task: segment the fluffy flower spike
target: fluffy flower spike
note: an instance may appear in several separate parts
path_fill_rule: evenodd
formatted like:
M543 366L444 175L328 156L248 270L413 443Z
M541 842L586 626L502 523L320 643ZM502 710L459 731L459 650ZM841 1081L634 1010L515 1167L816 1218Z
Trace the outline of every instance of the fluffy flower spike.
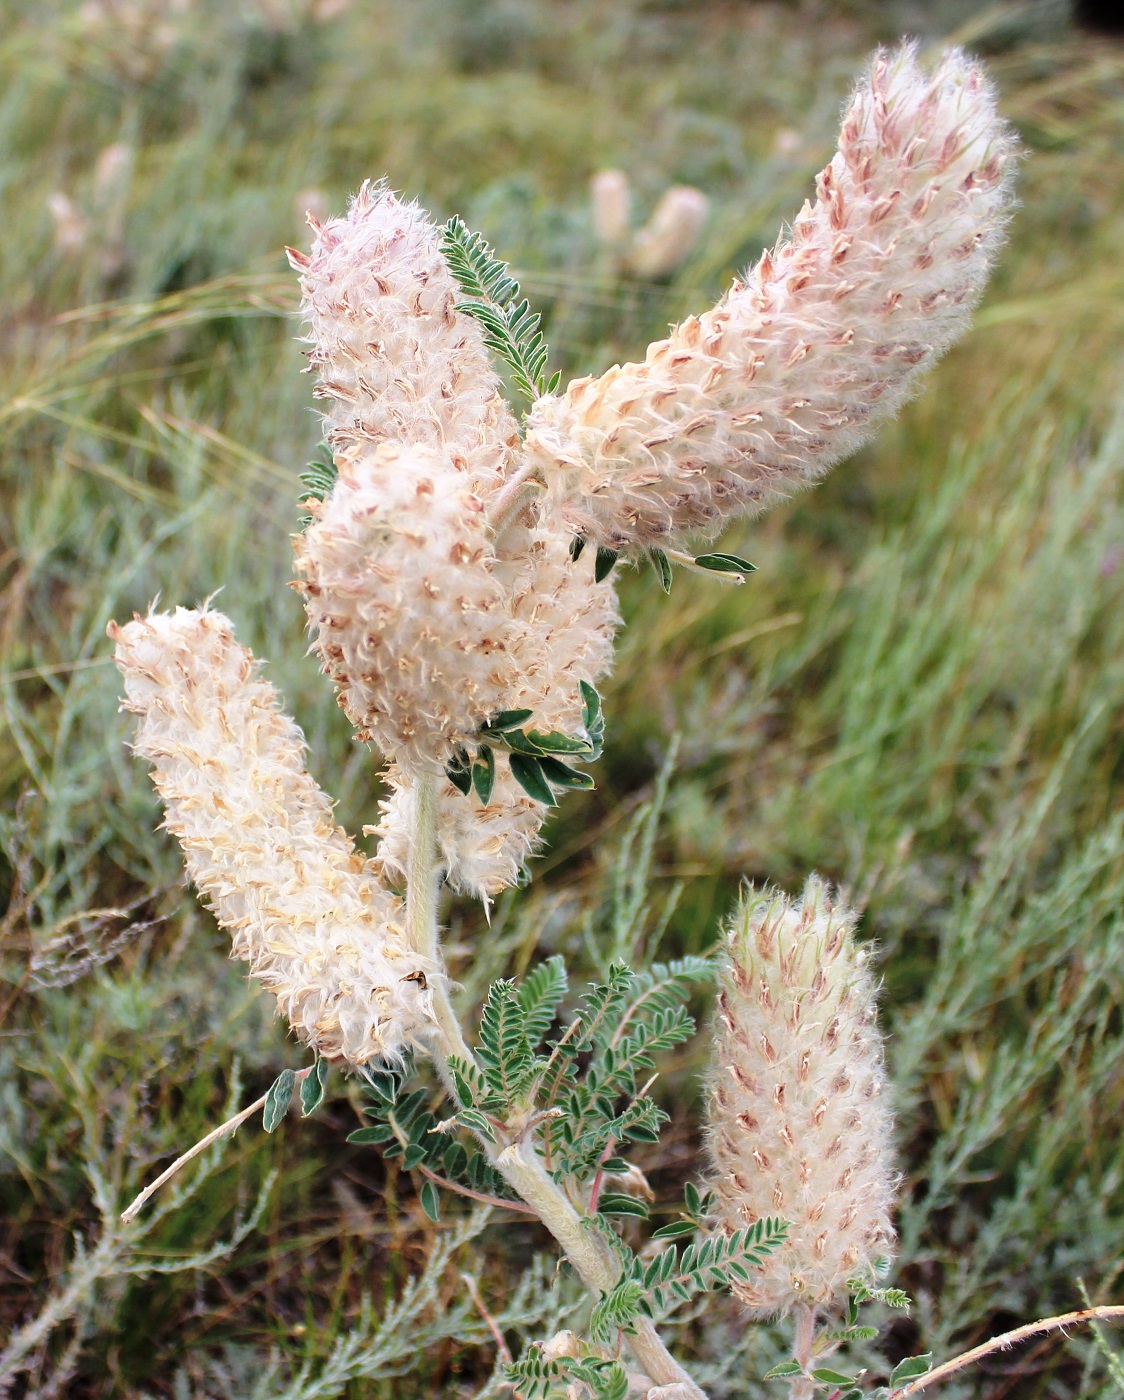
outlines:
M448 452L434 447L388 445L336 456L339 477L328 499L313 509L318 518L295 542L296 560L316 650L339 690L339 701L363 740L372 740L407 771L441 771L457 746L471 740L484 720L505 708L515 674L505 648L510 627L502 589L493 574L494 560L483 506Z
M509 467L519 431L488 357L479 323L454 309L461 296L440 249L437 230L416 203L403 202L383 185L363 184L345 217L312 224L315 236L310 256L288 249L291 264L301 276L302 308L310 329L310 368L318 374L315 396L326 402L325 422L330 446L344 450L390 441L448 447L455 465L467 473L476 490L486 492L503 478Z
M496 566L504 584L511 627L509 646L519 669L502 709L531 709L536 729L578 735L582 724L581 680L595 684L609 671L619 617L612 581L594 582L591 551L575 563L569 556L570 535L554 523L542 518L530 526L518 526L509 533L510 559ZM535 854L548 808L530 798L511 774L505 756L498 757L495 787L487 807L473 793L466 797L444 782L438 808L438 839L448 881L458 891L487 900L517 882L528 860ZM405 876L415 799L413 776L393 767L388 775L392 792L382 806L377 859L393 878Z
M301 731L282 713L275 689L260 677L253 655L235 641L231 622L219 612L181 609L108 627L127 694L123 707L140 719L134 749L153 764L153 779L166 807L165 825L182 843L189 876L233 941L233 952L274 996L297 1036L323 1056L357 1065L398 1058L406 1047L423 1039L432 1025L426 981L440 973L407 950L400 925L402 905L365 867L347 835L333 822L331 803L305 769Z
M875 1007L875 991L864 953L853 942L855 915L834 904L824 883L812 876L798 904L779 894L748 891L728 928L718 1004L715 1063L708 1115L708 1141L720 1222L734 1230L771 1215L790 1221L788 1241L746 1282L733 1284L738 1297L757 1315L784 1314L798 1304L826 1309L846 1296L848 1279L868 1271L877 1257L890 1255L895 1238L890 1217L897 1184L891 1156L891 1121Z
M921 376L965 329L1006 224L1015 143L982 70L958 50L948 52L932 75L920 70L914 45L879 54L845 112L837 154L818 178L815 201L804 205L790 234L707 314L690 318L649 348L644 363L613 367L600 377L575 380L563 396L541 399L532 414L526 447L569 526L595 543L618 550L676 543L694 532L716 533L732 516L759 511L814 480L864 441L878 421L894 414Z

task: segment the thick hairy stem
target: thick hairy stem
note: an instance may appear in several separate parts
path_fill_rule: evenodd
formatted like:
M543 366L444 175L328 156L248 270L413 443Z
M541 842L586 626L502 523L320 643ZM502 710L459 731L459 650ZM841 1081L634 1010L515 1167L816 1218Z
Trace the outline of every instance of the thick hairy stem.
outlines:
M814 1392L814 1384L809 1374L812 1360L815 1329L815 1309L805 1305L796 1307L794 1314L795 1321L794 1358L801 1366L806 1374L795 1379L790 1386L790 1400L809 1400Z
M557 1241L586 1286L598 1294L609 1291L619 1279L620 1267L608 1243L584 1225L572 1202L547 1171L533 1143L526 1139L500 1149L486 1138L480 1139L495 1168L538 1216ZM437 913L436 785L432 778L422 778L418 783L415 823L409 860L406 911L407 932L412 949L438 962ZM680 1384L692 1400L707 1400L704 1393L669 1353L650 1320L641 1317L628 1341L638 1363L656 1385ZM449 1065L450 1058L460 1058L475 1066L475 1060L450 1003L445 977L434 978L433 1011L439 1034L431 1056L452 1099L457 1102Z

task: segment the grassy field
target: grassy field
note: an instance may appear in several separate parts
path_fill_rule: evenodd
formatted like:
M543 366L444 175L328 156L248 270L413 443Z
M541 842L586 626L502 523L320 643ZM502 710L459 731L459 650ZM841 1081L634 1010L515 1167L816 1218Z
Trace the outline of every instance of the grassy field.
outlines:
M831 146L840 103L869 49L906 31L985 54L1027 149L1013 234L975 328L898 422L816 491L727 537L760 568L744 590L681 575L666 601L649 573L626 580L624 633L597 793L566 800L531 888L502 901L488 939L479 907L453 902L446 918L465 1006L495 977L557 950L592 973L612 946L646 955L708 948L743 876L796 891L813 868L851 890L878 945L904 1177L898 1281L917 1300L858 1359L875 1379L912 1351L946 1356L1033 1317L1124 1296L1124 177L1124 46L1073 31L1063 5L644 3L640 0L182 0L78 4L0 3L0 891L0 1396L393 1400L491 1395L496 1348L473 1291L517 1346L558 1330L578 1302L537 1229L469 1216L430 1224L409 1175L342 1140L358 1122L355 1089L337 1075L320 1114L265 1136L256 1121L182 1175L132 1227L115 1215L162 1166L302 1058L182 882L180 854L163 834L145 766L131 759L104 627L153 599L192 604L215 592L306 728L313 766L352 830L373 818L379 779L305 650L300 601L288 588L299 474L319 439L281 247L303 241L302 204L338 211L363 177L384 175L442 217L459 211L512 261L544 316L556 366L585 373L637 353L672 319L707 304L796 211ZM713 201L701 243L668 283L617 278L593 238L587 179L611 164L629 171L644 216L670 183L694 183ZM1124 1391L1118 1341L1085 1333L1041 1339L943 1387L949 1397L1094 1397ZM721 1400L778 1393L759 1379L788 1345L779 1328L747 1328L733 1303L713 1301L681 1323L674 1343ZM644 1163L668 1210L696 1160L703 1036L663 1067L662 1098L673 1127Z

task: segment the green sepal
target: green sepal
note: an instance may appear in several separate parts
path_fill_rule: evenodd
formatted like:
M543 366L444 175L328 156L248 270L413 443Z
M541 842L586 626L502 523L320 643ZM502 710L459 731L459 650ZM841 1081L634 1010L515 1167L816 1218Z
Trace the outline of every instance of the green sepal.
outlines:
M570 543L569 552L571 561L577 562L581 555L587 542L585 536L575 535Z
M594 576L596 582L604 581L611 573L619 557L619 552L598 545L595 559Z
M477 761L473 766L471 772L473 786L482 805L487 806L493 793L495 780L495 760L493 750L482 744L478 750Z

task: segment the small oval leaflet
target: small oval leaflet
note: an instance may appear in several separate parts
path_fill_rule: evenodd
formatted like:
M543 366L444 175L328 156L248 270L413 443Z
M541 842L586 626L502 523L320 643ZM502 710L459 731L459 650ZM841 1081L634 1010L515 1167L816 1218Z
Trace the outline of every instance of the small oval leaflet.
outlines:
M294 1070L286 1068L276 1079L267 1093L263 1111L263 1128L268 1133L273 1133L282 1121L291 1103L296 1083L296 1076Z
M931 1368L931 1352L922 1355L905 1358L894 1369L890 1377L890 1385L893 1387L927 1373Z
M301 1083L300 1094L302 1116L308 1117L318 1109L323 1100L330 1072L328 1061L318 1058L314 1067Z
M709 553L695 557L693 562L698 567L712 572L744 575L756 571L757 566L741 557L730 553Z

